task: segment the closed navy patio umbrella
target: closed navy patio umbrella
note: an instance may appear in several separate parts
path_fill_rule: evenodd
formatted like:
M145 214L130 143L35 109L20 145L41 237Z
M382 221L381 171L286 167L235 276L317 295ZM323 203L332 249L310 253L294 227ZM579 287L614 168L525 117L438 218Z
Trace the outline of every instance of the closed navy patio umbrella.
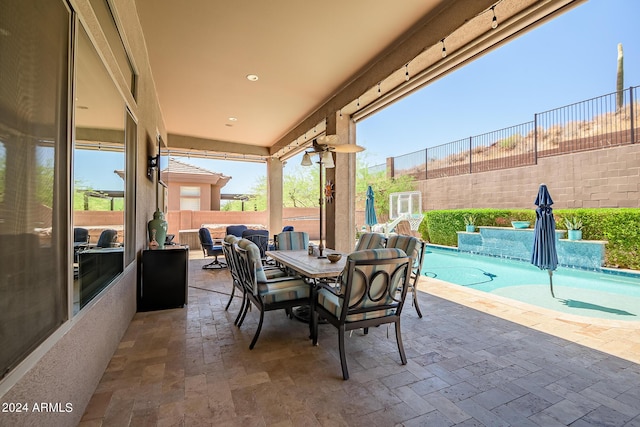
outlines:
M531 259L531 263L541 269L548 271L549 275L551 295L555 298L552 279L553 271L557 268L558 262L555 231L556 227L552 207L553 201L545 184L540 184L539 191L534 204L539 207L536 210L536 219L534 231L534 241Z
M365 224L369 226L370 228L378 223L377 221L375 209L374 204L374 193L371 186L369 184L366 195L365 210Z

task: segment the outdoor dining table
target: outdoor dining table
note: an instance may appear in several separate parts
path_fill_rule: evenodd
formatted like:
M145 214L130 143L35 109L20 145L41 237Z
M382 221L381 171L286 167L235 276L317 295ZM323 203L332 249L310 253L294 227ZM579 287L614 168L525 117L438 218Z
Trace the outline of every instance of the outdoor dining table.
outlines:
M316 255L310 255L307 250L277 250L273 251L266 251L266 255L281 264L293 270L301 276L311 279L310 286L314 286L316 280L333 278L339 276L345 266L347 257L345 255L335 263L331 263L327 258L320 258ZM310 313L309 306L305 306L293 309L293 314L297 319L308 323L310 320ZM329 249L325 249L326 254L336 253L336 251Z
M342 272L346 263L346 255L336 262L332 263L326 258L318 258L317 255L309 255L308 250L271 250L266 252L266 255L281 264L295 271L302 276L311 279L318 279L336 277ZM335 253L337 252L330 249L325 249L326 254Z

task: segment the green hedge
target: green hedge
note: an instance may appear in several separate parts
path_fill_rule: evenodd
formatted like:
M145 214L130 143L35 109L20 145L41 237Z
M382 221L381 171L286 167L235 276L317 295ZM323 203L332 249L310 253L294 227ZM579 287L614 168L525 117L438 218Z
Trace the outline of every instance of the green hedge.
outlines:
M583 240L607 240L605 259L605 266L640 270L640 209L632 208L603 208L601 209L564 209L554 210L554 215L556 219L558 229L564 229L564 218L575 216L583 222Z
M609 267L616 267L640 270L640 209L634 208L606 208L602 209L559 209L554 211L557 229L565 229L564 219L575 216L583 222L583 240L607 240L605 265ZM424 239L432 243L449 246L457 246L457 231L465 230L464 217L472 215L476 218L475 226L500 226L511 227L511 220L525 220L535 224L535 209L458 209L451 210L427 211L420 226L419 231Z

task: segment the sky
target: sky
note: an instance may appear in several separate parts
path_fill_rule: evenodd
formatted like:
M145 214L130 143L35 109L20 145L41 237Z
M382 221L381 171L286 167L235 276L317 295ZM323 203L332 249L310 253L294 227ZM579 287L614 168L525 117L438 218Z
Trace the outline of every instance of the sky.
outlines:
M622 42L624 51L624 88L640 85L640 33L636 21L640 14L640 0L590 0L585 3L530 31L512 41L389 106L357 124L357 143L367 149L359 154L369 166L385 163L385 159L531 121L534 114L614 92L616 88L617 58L617 45ZM184 158L188 163L231 176L229 183L223 188L222 193L249 193L259 177L266 176L266 164L237 162ZM289 159L283 173L295 173L302 159L300 155ZM104 173L112 175L114 184L118 179L112 168ZM91 166L93 176L97 165Z

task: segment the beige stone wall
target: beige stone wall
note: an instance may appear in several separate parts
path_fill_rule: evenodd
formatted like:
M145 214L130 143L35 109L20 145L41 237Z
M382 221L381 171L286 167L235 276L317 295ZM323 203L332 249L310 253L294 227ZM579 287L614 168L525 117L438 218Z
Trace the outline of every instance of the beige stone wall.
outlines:
M533 208L539 184L546 183L554 200L554 208L588 208L633 207L640 208L640 144L624 146L583 152L538 159L538 165L419 181L419 189L422 193L423 210L474 208Z

